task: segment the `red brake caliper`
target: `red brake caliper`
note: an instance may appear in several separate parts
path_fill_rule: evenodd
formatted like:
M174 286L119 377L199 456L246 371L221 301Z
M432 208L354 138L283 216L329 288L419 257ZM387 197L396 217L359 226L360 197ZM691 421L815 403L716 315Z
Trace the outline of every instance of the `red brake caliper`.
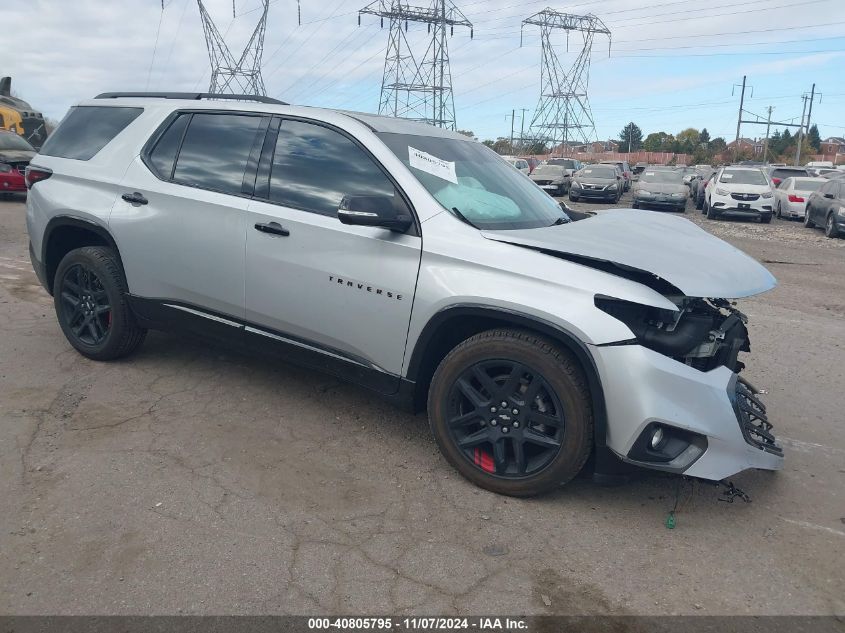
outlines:
M474 450L474 463L478 466L482 468L485 472L492 473L495 471L495 467L493 459L491 455L477 447Z

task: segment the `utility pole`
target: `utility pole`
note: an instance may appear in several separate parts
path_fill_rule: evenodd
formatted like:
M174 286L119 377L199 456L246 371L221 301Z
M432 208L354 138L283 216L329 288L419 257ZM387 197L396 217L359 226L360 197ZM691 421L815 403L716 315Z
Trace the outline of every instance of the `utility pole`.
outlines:
M521 151L524 151L524 127L525 113L529 110L526 108L521 108L521 115L520 138L520 145Z
M764 144L764 149L763 162L767 162L767 155L769 142L771 121L771 115L773 108L772 106L769 106L767 110L768 115L767 117L767 121L766 136Z
M514 127L515 109L512 109L512 112L510 116L511 121L511 125L510 142L511 152L513 152L514 129Z
M736 162L738 154L741 125L744 103L744 97L746 85L746 77L744 74L742 84L741 98L739 108L735 143L734 152L734 162Z
M794 162L794 166L798 166L800 161L800 152L803 139L803 130L804 120L806 112L808 98L806 94L802 96L803 106L801 118L801 124L799 127L797 138L796 151Z

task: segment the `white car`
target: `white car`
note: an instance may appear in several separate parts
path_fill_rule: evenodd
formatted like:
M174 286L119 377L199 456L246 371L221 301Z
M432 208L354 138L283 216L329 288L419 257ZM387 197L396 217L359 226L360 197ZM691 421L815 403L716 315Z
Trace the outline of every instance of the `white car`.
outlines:
M509 163L516 169L525 175L529 175L530 171L530 167L528 162L524 159L513 157L503 157L505 161Z
M724 216L754 218L759 219L761 223L770 223L773 215L773 189L771 181L761 168L730 166L721 168L708 185L705 194L704 209L709 219L717 219Z
M775 208L777 218L804 219L807 201L811 193L818 190L829 179L818 177L789 177L782 181L774 192Z

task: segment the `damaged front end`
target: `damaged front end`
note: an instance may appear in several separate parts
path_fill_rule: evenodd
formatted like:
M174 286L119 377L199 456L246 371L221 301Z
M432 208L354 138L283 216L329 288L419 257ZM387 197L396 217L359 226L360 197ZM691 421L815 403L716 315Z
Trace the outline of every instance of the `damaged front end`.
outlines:
M739 352L750 352L746 316L725 299L714 299L684 298L678 301L679 309L675 312L597 295L595 306L626 324L636 337L635 341L624 341L620 344L635 342L701 371L709 371L722 365L739 374L745 365L737 359Z

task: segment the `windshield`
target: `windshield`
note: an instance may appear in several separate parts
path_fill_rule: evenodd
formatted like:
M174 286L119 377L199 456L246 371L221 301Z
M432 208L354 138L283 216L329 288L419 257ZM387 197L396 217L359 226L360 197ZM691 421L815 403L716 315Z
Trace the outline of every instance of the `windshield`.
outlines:
M537 228L569 220L559 205L528 178L508 165L492 150L475 141L391 133L376 134L406 166L429 193L447 210L454 211L478 228L495 230Z
M640 182L665 183L682 184L682 176L679 172L666 170L656 170L652 171L646 171L641 174L640 178Z
M24 139L16 134L10 133L0 134L0 150L18 150L35 151L33 147Z
M608 166L593 166L584 168L575 175L583 178L616 179L616 169Z
M719 180L720 183L753 185L764 185L768 184L768 180L761 170L725 170L722 174Z
M803 179L796 179L794 183L794 189L801 191L810 191L808 192L816 191L820 188L822 184L825 184L824 181L819 180Z
M555 165L543 165L536 167L532 175L544 176L553 177L559 177L565 174L565 168L561 166Z
M575 169L576 165L575 161L570 159L550 159L547 161L547 165L558 166L563 167L569 169Z

